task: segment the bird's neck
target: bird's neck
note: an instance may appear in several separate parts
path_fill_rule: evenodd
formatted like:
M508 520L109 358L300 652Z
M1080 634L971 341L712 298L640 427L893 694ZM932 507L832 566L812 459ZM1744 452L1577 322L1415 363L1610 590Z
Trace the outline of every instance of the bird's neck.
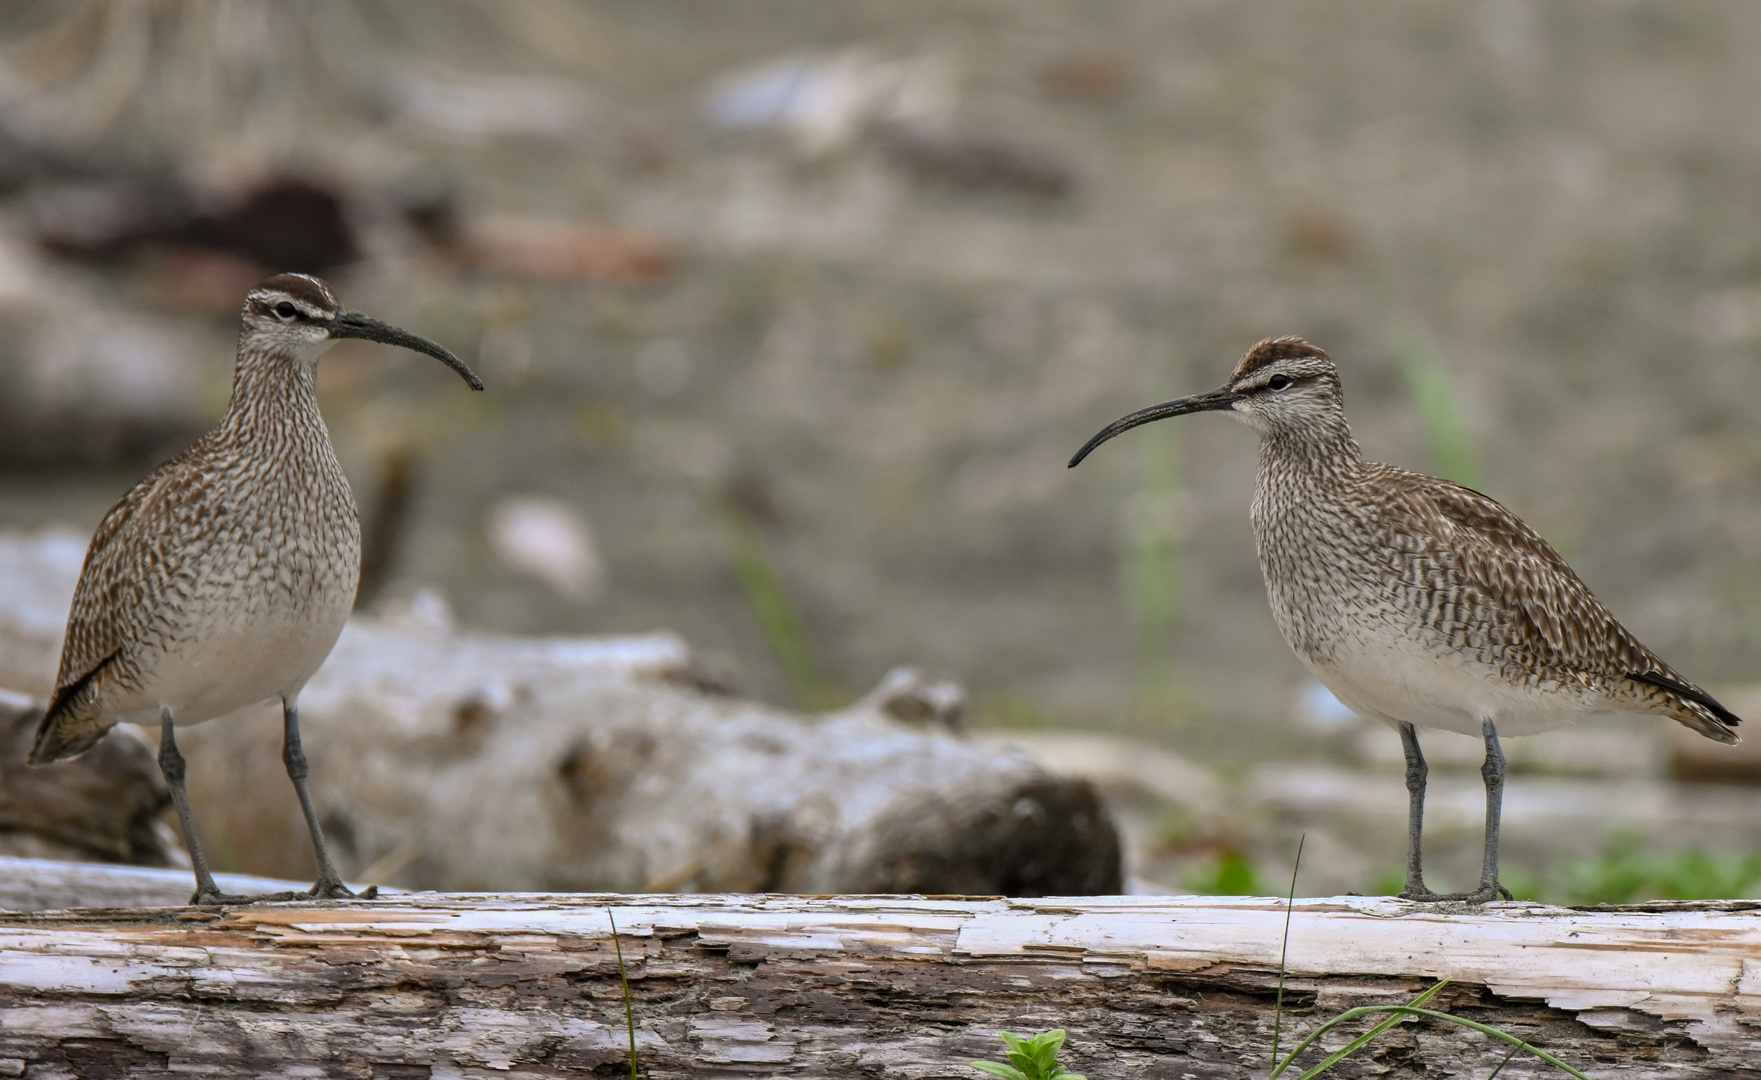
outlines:
M328 435L318 405L315 382L315 365L268 353L241 351L236 365L230 404L218 430L237 442L270 442L284 445L289 450L309 444L329 448Z
M1276 429L1262 434L1259 459L1259 481L1262 494L1275 490L1293 492L1336 487L1349 483L1363 466L1361 453L1342 414L1296 428Z

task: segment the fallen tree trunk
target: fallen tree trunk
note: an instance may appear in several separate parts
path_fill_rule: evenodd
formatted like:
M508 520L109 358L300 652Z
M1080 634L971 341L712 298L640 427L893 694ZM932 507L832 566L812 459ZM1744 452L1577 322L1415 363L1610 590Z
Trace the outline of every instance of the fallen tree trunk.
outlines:
M1028 895L1118 892L1122 887L1121 845L1110 817L1087 781L1050 775L1023 752L969 744L941 724L957 707L958 689L901 671L848 710L808 718L704 688L684 644L669 633L620 638L526 639L457 630L437 597L420 598L384 618L352 620L300 701L312 793L333 855L351 882L435 889L998 893ZM180 732L191 796L211 859L233 870L308 881L315 873L307 830L282 764L279 714L261 706ZM63 536L0 537L0 685L44 695L78 567ZM25 775L42 790L64 782L92 794L81 761L25 770L31 718L0 700L0 736L0 778ZM27 846L6 848L7 830L47 834L43 813L9 813L0 791L0 853L55 854ZM132 732L116 731L99 746L130 750L126 760L155 771L147 744ZM140 816L81 833L72 810L48 822L67 834L113 836ZM164 803L164 787L146 783L127 805L152 809ZM119 812L101 797L62 800L109 819ZM86 856L126 857L93 847Z
M1026 901L892 897L473 895L410 894L371 903L0 915L0 1075L445 1077L621 1075L626 1048L625 1019L610 920L615 917L633 998L642 1067L649 1078L802 1075L863 1080L973 1076L965 1062L998 1056L997 1031L1070 1030L1065 1065L1100 1080L1266 1076L1286 905L1276 899L1132 898ZM1593 1075L1680 1079L1748 1074L1761 1015L1761 922L1752 903L1681 904L1587 911L1515 903L1447 911L1383 899L1298 900L1290 925L1283 1047L1351 1005L1404 1003L1440 977L1452 980L1433 1006L1502 1027ZM1476 1032L1436 1021L1404 1021L1335 1075L1488 1075L1510 1048ZM1504 1076L1560 1075L1519 1053ZM1335 1049L1369 1021L1322 1041Z

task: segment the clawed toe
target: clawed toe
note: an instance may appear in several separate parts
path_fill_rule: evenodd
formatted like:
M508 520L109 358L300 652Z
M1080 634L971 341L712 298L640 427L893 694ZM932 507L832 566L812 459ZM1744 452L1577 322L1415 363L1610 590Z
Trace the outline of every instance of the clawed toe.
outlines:
M198 890L189 901L192 906L246 905L255 903L288 901L304 898L305 894L292 891L250 895L227 894L216 889L211 891Z
M378 894L378 886L370 886L359 895L339 881L324 881L320 880L305 894L293 894L300 899L323 899L328 900L361 899L369 900L376 899Z
M1484 885L1474 891L1448 894L1438 894L1422 887L1415 889L1410 888L1399 894L1399 898L1418 903L1458 902L1473 905L1483 904L1495 900L1514 900L1513 894L1499 882L1488 885Z
M320 881L307 891L292 891L247 895L228 894L215 889L197 891L190 899L191 906L247 905L258 903L285 902L307 900L377 899L378 887L372 886L357 894L340 882L328 882Z

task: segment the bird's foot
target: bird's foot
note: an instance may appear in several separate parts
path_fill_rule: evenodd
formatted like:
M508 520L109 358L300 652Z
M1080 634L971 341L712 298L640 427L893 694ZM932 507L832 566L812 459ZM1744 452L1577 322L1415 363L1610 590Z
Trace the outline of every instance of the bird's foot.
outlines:
M245 905L256 903L288 901L305 898L306 894L292 891L249 895L227 894L216 889L204 890L199 888L192 896L190 902L192 906Z
M320 880L306 893L292 895L302 899L324 899L328 900L359 899L372 900L378 898L378 885L369 887L360 894L355 893L339 880L332 881Z
M1496 900L1513 901L1514 897L1509 889L1495 881L1488 884L1484 884L1475 891L1464 895L1461 899L1465 902L1471 904L1482 904Z
M1419 903L1459 902L1474 905L1483 904L1497 899L1510 900L1515 899L1510 891L1500 883L1484 884L1474 891L1446 894L1439 894L1431 891L1421 885L1416 889L1410 886L1399 894L1399 898Z

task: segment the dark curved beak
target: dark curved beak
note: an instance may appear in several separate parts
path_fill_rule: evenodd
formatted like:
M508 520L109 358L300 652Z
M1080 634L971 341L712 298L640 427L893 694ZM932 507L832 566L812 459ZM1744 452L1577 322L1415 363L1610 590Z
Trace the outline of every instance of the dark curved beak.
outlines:
M1159 420L1189 413L1229 409L1246 395L1236 393L1226 386L1217 390L1156 405L1134 412L1115 421L1091 438L1069 461L1068 467L1074 468L1099 445L1132 428Z
M472 370L447 349L432 341L357 312L344 311L329 324L329 336L336 339L356 338L393 345L432 356L452 368L475 390L482 391L485 385Z

